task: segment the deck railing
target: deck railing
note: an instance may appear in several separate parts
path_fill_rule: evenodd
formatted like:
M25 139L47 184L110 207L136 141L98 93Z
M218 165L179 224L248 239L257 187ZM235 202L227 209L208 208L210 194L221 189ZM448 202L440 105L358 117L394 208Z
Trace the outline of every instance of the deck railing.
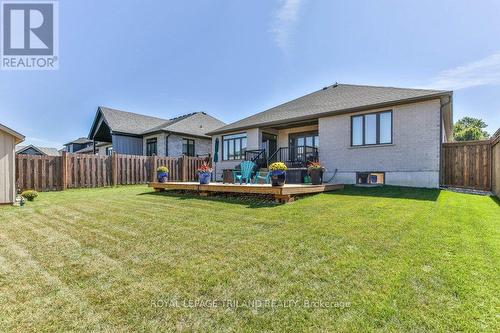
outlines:
M259 168L263 168L267 167L267 163L266 150L264 149L257 149L255 150L249 150L245 151L245 160L251 161L255 163L256 163Z
M280 161L286 163L290 167L306 167L309 162L313 162L318 161L319 157L319 151L317 147L307 146L291 146L289 147L282 147L277 149L274 153L269 156L269 161Z

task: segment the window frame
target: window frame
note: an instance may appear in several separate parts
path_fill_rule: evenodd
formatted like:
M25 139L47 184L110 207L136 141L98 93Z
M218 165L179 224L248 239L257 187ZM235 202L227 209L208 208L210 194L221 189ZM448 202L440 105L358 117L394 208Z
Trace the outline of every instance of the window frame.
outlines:
M390 110L386 110L368 113L361 114L351 115L350 120L351 131L350 132L350 143L351 147L357 147L376 146L391 145L394 141L393 139L394 121L393 115L394 113L392 109ZM380 119L380 115L384 113L390 113L391 117L390 140L389 142L380 143L380 125L381 127ZM369 115L376 115L376 143L366 144L366 139L365 116ZM356 145L353 144L354 134L354 128L353 119L361 116L362 122L361 121L362 139L362 144Z
M156 138L152 138L146 139L146 156L157 156L158 154L158 138L154 137ZM151 144L154 143L155 151L154 153L150 154L150 152L149 145Z
M235 133L222 136L222 150L221 148L222 156L222 161L239 161L244 159L245 157L245 153L247 148L246 145L243 149L243 139L245 139L246 144L248 139L247 137L247 133L246 132L242 132L240 133ZM227 160L225 157L225 144L226 140L228 143L228 148L229 146L229 142L232 142L233 148L233 155L230 155L234 158L230 158L229 154L230 148L227 155ZM238 155L235 154L236 143L236 140L238 140L240 144L240 154ZM228 139L224 139L227 137L231 137L232 136L236 136L236 137Z
M186 156L193 157L195 156L195 140L190 138L182 138L182 154ZM184 145L185 141L187 141L186 146L187 144L187 153L184 152ZM189 154L189 148L191 142L192 144L192 155Z
M105 152L106 156L112 156L113 152L113 146L109 146L105 148Z

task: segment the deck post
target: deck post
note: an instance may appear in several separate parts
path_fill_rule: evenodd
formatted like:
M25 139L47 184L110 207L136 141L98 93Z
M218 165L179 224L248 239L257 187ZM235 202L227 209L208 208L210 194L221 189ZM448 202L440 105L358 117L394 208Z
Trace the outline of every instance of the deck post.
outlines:
M290 203L294 201L294 196L290 195L286 195L276 194L275 196L275 200L280 203Z
M151 182L155 182L156 180L156 176L155 178L156 173L157 161L157 157L158 156L155 155L151 156L149 161L150 165L150 169L151 175L150 180Z
M180 178L182 182L187 182L188 180L188 164L186 160L187 157L184 155L182 156L181 156L179 160L180 166L180 174L181 172Z

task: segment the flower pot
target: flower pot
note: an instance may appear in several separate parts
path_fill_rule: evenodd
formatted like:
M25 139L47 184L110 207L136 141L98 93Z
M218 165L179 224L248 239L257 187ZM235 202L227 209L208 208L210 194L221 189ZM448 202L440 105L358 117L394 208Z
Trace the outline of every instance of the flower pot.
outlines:
M211 173L206 172L204 173L199 173L199 183L202 184L209 184L211 179Z
M275 170L271 172L271 176L272 186L282 186L285 184L286 178L286 172L282 170Z
M158 182L162 183L166 183L168 179L168 172L157 172L157 176Z
M316 168L312 169L309 169L309 174L311 181L312 185L321 185L323 181L323 174L324 170L321 168Z

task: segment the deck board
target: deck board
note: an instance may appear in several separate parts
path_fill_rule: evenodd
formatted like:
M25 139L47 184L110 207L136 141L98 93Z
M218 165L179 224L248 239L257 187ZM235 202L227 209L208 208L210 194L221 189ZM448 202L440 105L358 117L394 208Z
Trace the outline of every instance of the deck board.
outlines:
M269 184L238 184L212 183L205 185L201 185L196 182L171 182L163 183L153 182L148 185L156 190L187 190L205 194L209 192L228 193L240 193L259 194L274 195L276 199L285 202L293 201L293 197L297 195L319 193L343 189L345 185L339 184L324 184L320 185L300 184L286 184L283 186L274 187Z

